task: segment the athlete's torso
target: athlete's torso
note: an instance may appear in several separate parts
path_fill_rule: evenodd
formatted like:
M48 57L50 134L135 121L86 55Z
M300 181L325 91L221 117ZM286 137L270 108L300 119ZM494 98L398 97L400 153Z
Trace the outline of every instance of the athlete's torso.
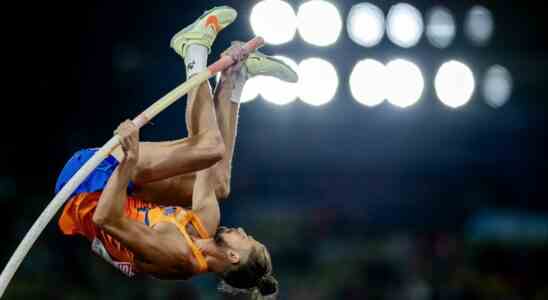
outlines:
M158 232L159 235L172 240L178 245L178 247L174 246L171 252L173 252L173 257L159 257L157 261L153 262L148 262L143 260L139 257L135 256L134 261L135 267L139 272L147 274L159 279L185 280L194 275L195 266L192 262L191 256L193 255L177 227L173 224L165 222L161 222L151 227L151 228Z
M196 254L196 246L191 235L197 238L208 235L202 233L206 230L193 230L197 222L203 228L198 217L178 219L173 214L165 213L168 207L161 207L159 201L142 201L147 200L134 194L135 186L130 182L128 188L128 197L125 204L124 211L126 217L151 228L155 233L151 233L162 237L161 246L152 244L141 250L134 249L140 253L147 253L148 262L138 257L128 248L124 244L96 226L92 219L102 191L117 165L118 161L116 156L109 156L88 177L71 196L70 200L66 203L58 223L62 232L67 235L79 234L88 238L92 243L91 247L93 252L130 277L137 273L147 273L160 278L183 279L197 273L201 268L196 267L196 257L201 256ZM56 183L56 193L60 191L77 170L95 153L96 149L84 149L75 153L64 166ZM158 255L148 255L149 248ZM152 216L148 222L144 222L148 214ZM153 190L162 190L165 184ZM171 186L176 186L175 182L167 182ZM185 211L179 207L173 207L178 211ZM193 212L181 215L193 216ZM142 246L147 242L144 235ZM151 234L148 229L143 234ZM182 225L179 221L187 222ZM189 222L193 225L186 226Z
M195 249L193 252L194 242L194 238L207 238L207 232L203 229L201 224L197 224L189 219L185 221L185 216L192 213L178 207L159 207L148 210L144 223L157 232L158 235L170 240L171 249L167 251L170 255L163 254L156 262L148 262L135 256L134 261L135 266L140 272L148 274L160 279L187 279L197 273L205 271L200 269L200 262ZM186 233L192 242L188 241L185 235Z

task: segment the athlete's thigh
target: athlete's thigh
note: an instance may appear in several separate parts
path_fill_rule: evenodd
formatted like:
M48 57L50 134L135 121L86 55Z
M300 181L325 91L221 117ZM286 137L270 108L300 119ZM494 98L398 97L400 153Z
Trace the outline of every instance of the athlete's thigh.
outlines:
M143 184L151 182L161 181L175 177L185 173L185 169L187 170L192 166L182 164L189 162L187 153L192 146L188 138L178 139L178 140L158 142L140 142L139 147L139 160L134 173L131 180L137 184ZM123 160L124 155L120 146L113 151L112 155L119 161Z
M186 174L180 175L156 181L144 183L145 184L137 184L132 194L134 196L144 201L158 205L169 206L192 207L192 197L195 178L195 173L188 173Z

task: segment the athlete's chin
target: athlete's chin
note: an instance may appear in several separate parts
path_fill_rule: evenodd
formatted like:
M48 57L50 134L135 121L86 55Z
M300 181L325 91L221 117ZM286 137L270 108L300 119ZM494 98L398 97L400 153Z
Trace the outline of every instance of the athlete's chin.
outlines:
M214 241L217 245L222 246L226 244L226 243L223 237L223 233L227 231L227 228L222 226L218 228L214 235Z

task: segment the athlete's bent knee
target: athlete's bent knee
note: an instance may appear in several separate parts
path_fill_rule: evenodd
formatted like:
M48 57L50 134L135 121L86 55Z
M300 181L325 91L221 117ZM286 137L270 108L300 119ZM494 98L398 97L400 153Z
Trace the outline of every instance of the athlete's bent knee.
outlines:
M204 132L202 138L200 142L202 146L200 147L202 151L207 154L208 159L212 161L210 162L213 164L221 160L225 154L226 150L225 144L221 134L217 131L207 130L209 131Z
M217 198L220 200L223 200L228 198L230 194L230 184L227 179L226 181L220 182L217 186L216 190L215 190Z

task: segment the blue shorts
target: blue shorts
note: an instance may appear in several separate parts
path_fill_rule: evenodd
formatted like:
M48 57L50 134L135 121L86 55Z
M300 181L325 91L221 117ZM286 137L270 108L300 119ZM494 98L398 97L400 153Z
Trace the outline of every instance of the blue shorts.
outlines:
M104 189L110 177L119 163L111 154L105 160L100 163L97 167L80 185L71 195L69 198L81 193L89 193L101 191ZM88 149L83 149L76 152L65 165L58 177L55 187L55 194L57 194L62 188L72 177L98 150L98 148L92 148ZM128 196L134 190L134 184L130 181L128 185Z

